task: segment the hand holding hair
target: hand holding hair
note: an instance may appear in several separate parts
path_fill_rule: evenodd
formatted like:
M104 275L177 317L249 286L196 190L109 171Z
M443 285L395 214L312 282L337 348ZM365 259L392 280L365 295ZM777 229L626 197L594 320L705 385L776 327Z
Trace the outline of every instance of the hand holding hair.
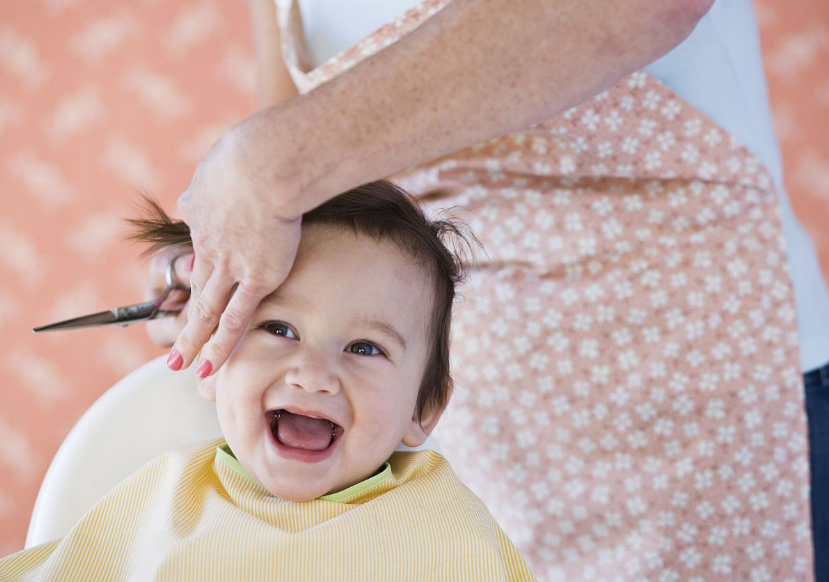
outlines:
M279 207L281 186L273 171L277 164L267 164L249 151L252 136L263 129L261 116L255 115L233 128L221 137L198 166L191 183L178 199L179 214L190 228L195 255L190 281L191 294L184 326L175 342L167 364L173 370L185 369L199 356L198 376L205 377L219 369L229 357L245 330L261 299L273 292L286 277L294 261L299 243L301 216L285 216Z

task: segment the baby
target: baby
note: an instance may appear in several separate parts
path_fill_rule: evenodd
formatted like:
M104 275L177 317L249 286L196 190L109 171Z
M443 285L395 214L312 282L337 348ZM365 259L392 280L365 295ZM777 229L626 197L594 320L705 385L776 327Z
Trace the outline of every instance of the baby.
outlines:
M451 222L427 220L411 198L388 182L374 182L340 195L305 215L297 258L284 284L261 302L234 353L216 374L198 382L201 396L216 403L224 441L194 445L156 458L104 496L63 539L0 559L0 579L121 580L533 580L531 572L481 502L457 479L444 459L434 451L394 452L400 443L414 448L424 443L446 406L452 389L448 351L452 301L461 275L460 261L441 241L447 235L461 236ZM172 221L156 205L154 218L141 221L140 239L154 242L156 249L190 240L186 225Z

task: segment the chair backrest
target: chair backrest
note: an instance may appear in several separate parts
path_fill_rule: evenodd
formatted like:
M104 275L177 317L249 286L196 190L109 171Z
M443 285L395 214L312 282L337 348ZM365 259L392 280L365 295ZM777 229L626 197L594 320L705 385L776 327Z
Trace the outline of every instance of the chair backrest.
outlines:
M41 485L30 522L26 543L27 548L63 537L96 502L121 481L157 455L182 445L222 437L214 404L204 401L197 393L194 365L185 371L172 373L166 366L166 355L145 364L121 380L104 393L87 411L68 434L55 456ZM421 447L413 449L400 445L399 450L441 449L431 436Z
M178 446L221 436L214 403L205 402L197 393L194 366L185 371L173 373L166 366L166 356L149 362L128 375L105 392L84 414L65 439L55 456L41 485L30 522L26 543L29 547L62 537L108 491L152 458Z

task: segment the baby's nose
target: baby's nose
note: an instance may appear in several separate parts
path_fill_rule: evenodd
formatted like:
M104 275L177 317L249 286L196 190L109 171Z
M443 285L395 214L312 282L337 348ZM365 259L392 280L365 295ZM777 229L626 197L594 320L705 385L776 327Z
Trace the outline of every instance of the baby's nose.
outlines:
M285 377L285 382L290 386L302 389L309 393L324 392L335 394L340 391L340 383L335 364L330 356L308 349L297 355L296 359L290 367Z

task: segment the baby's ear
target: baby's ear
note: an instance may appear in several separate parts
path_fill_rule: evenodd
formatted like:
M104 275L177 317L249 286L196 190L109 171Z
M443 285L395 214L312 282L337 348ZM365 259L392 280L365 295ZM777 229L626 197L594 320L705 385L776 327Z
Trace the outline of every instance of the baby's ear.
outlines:
M428 412L419 418L416 410L412 419L404 436L402 441L404 445L414 448L423 444L426 440L438 422L443 412L443 409L432 412Z
M217 375L213 374L205 378L197 380L197 386L199 395L208 402L216 402L216 390L215 383Z

